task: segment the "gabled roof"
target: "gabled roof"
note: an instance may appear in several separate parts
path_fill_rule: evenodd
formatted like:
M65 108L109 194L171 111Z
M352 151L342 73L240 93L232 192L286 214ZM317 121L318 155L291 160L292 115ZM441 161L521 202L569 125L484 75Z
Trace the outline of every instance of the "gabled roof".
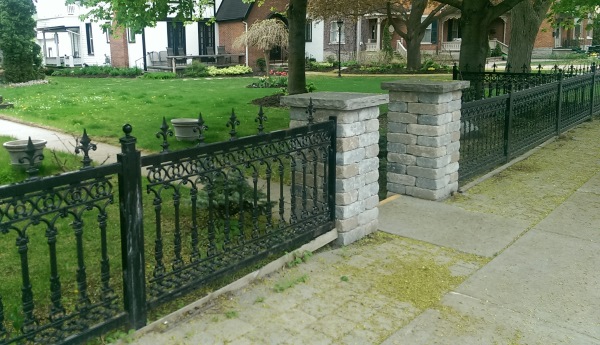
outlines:
M249 13L253 3L245 3L241 0L223 0L219 8L215 17L217 22L233 21L240 20L245 20Z

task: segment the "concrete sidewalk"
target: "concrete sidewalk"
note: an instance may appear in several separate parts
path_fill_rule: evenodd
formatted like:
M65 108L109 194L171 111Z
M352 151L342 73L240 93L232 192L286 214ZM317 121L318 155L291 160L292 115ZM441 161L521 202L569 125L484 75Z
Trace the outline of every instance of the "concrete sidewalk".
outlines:
M315 253L299 251L293 263L238 290L194 303L149 325L133 334L123 336L121 343L144 344L600 344L600 277L598 273L600 242L600 126L596 120L568 133L564 139L543 148L499 177L483 182L482 187L468 191L466 196L439 203L404 197L393 197L381 203L379 223L381 231L347 247L322 249ZM26 139L29 135L48 140L48 148L72 150L73 138L45 130L0 120L0 133ZM114 159L120 148L100 144L94 159L102 161L107 155ZM557 157L567 157L573 161L567 165ZM537 166L543 158L551 164ZM544 199L544 203L536 204L534 199ZM532 194L541 189L547 194Z

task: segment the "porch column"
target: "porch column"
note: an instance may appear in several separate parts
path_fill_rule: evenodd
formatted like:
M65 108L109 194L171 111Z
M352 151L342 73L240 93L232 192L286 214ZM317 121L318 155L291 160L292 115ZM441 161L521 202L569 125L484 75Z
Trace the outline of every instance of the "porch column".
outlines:
M387 186L388 194L403 194L429 200L442 200L458 190L458 170L459 164L461 101L462 90L468 87L469 81L438 82L419 80L399 81L382 83L382 88L389 91L388 134L388 147Z
M379 105L388 103L388 96L380 94L346 93L335 92L320 92L283 97L281 103L290 107L290 127L296 127L308 124L307 108L312 97L314 110L314 123L326 121L332 116L337 116L336 187L336 227L338 231L337 243L343 245L349 244L377 230L378 226L378 196L379 160L377 156L379 151Z
M377 20L376 38L377 42L377 49L378 51L381 50L381 18L378 17Z

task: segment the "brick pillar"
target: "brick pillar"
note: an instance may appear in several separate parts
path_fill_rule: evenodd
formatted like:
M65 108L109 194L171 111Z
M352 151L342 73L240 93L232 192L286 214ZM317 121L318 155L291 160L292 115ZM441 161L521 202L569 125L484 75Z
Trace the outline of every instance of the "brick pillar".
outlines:
M388 147L387 186L388 194L403 194L429 200L442 200L458 190L458 166L460 142L461 90L468 87L469 81L440 82L417 80L413 81L399 81L382 83L382 88L389 91L388 134L387 132Z
M308 124L307 108L311 97L315 111L314 116L314 122L324 122L331 116L337 116L336 188L336 227L339 233L337 243L343 245L349 244L377 230L378 224L378 195L379 161L377 156L379 151L378 143L379 139L379 105L388 103L388 95L374 94L330 92L319 92L315 93L287 96L282 98L282 104L290 107L290 127L296 127Z

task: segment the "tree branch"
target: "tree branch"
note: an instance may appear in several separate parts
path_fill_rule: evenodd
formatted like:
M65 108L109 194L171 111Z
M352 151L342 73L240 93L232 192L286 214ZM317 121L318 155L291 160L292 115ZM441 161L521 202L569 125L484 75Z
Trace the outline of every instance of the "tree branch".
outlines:
M437 0L437 2L452 6L453 7L460 9L463 7L463 0ZM482 0L477 0L480 1L484 1Z

